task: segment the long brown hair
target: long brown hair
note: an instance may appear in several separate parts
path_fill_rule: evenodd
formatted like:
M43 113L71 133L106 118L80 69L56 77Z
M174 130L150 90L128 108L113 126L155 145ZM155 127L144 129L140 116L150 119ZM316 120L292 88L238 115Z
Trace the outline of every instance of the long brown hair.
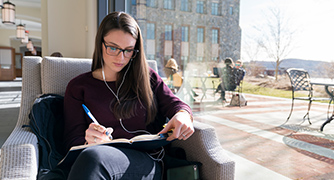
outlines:
M154 120L157 110L153 94L151 88L149 71L144 52L142 35L139 27L136 21L129 15L123 12L112 12L105 17L101 23L96 36L95 43L95 48L93 56L93 61L91 69L93 71L102 67L103 60L102 51L102 44L104 41L104 37L112 30L121 30L130 34L136 39L135 49L139 51L135 57L131 59L127 65L117 74L116 87L119 86L123 78L128 67L130 68L126 75L125 80L119 92L119 96L120 104L115 99L110 103L115 105L111 108L116 118L126 119L135 116L136 107L138 102L146 108L147 112L147 120L146 124L148 124Z

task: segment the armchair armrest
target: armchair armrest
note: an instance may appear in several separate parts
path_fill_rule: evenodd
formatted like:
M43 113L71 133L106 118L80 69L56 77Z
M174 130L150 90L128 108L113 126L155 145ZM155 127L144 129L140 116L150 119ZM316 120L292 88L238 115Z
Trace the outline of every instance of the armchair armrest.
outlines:
M235 162L227 155L225 151L221 146L217 137L214 127L203 123L198 122L194 122L195 133L191 137L185 141L174 141L171 146L175 146L183 148L186 152L187 160L192 161L198 161L203 164L200 169L200 173L201 179L220 180L233 180L235 171Z
M31 132L20 127L15 127L15 128L8 138L5 143L1 148L0 175L0 179L36 179L37 175L38 167L38 148L37 139L35 135Z
M28 115L35 99L41 92L41 77L40 64L43 58L36 56L26 56L23 61L22 78L22 95L19 115L17 123L14 129L10 135L1 148L0 169L0 179L4 179L8 180L13 179L36 179L38 170L38 160L39 162L38 154L39 154L38 150L37 137L31 132L29 128L22 128L22 125L29 125L29 120Z

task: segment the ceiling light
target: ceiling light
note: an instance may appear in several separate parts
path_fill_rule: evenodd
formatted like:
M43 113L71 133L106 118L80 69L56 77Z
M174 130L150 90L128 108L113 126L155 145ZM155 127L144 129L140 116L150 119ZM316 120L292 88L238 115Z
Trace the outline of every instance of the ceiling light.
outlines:
M21 22L18 26L17 24L17 30L16 28L17 34L16 38L17 37L19 39L24 39L25 37L25 28L23 24L22 26Z
M5 24L15 24L15 5L12 3L8 1L3 3L2 12L2 23Z

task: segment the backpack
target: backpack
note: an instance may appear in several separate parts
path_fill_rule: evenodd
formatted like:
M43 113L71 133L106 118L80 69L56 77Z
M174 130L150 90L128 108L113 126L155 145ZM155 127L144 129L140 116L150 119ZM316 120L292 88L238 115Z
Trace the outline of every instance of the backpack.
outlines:
M59 95L53 94L44 94L36 99L33 105L29 115L30 123L24 127L30 127L33 132L38 138L39 152L39 161L38 178L43 174L47 173L51 170L56 167L59 161L64 157L65 153L62 147L63 137L63 127L64 123L63 106L63 97Z
M239 94L238 92L237 94L233 94L230 102L230 106L247 106L247 101L245 97L242 93Z

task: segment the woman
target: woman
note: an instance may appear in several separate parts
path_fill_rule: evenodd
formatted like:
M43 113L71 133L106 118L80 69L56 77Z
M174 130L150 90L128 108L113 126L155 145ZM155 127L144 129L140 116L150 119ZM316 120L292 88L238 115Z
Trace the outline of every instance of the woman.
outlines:
M174 94L176 94L176 93L181 86L182 84L182 77L178 72L178 66L175 59L172 58L168 60L164 68L164 71L168 81L167 86L171 89Z
M165 66L164 71L168 81L169 81L168 86L172 91L175 95L177 92L180 88L183 82L183 79L181 75L179 74L178 69L178 65L175 59L172 58L168 60ZM192 93L191 100L194 101L195 101L195 97L199 96L192 88L190 84L187 81L184 87L191 90L191 95Z
M217 101L217 103L223 102L221 103L226 104L225 91L234 91L237 85L236 84L236 80L235 69L234 64L232 58L229 58L229 57L224 60L225 67L222 68L222 73L221 77L222 81L217 87L215 92L213 93L217 93L221 90L220 97Z
M65 125L64 134L66 149L78 145L95 143L109 140L106 132L112 133L112 138L130 138L143 133L166 133L169 129L174 129L172 135L168 137L169 142L174 139L185 140L193 134L192 113L189 106L173 95L158 74L148 67L144 53L142 36L138 24L130 15L122 12L113 12L105 17L100 26L96 36L92 67L90 72L82 74L70 81L67 87L64 100ZM94 146L83 150L74 163L69 173L68 179L121 179L161 179L162 168L158 161L147 153L130 149L112 147L108 146ZM81 104L86 105L101 125L94 124L84 111ZM165 118L156 118L162 116L171 119L163 129L162 126L165 122Z

